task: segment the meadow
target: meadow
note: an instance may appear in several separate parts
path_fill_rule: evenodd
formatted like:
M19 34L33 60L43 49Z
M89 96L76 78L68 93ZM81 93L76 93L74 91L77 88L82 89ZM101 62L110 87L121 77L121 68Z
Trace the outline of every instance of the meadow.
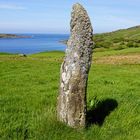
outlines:
M94 52L93 61L89 75L87 95L88 114L87 115L87 127L82 130L75 130L57 121L56 114L57 99L59 88L60 66L64 57L64 52L52 51L54 52L45 52L31 55L27 55L27 57L22 57L18 55L14 54L13 55L4 53L0 53L0 140L21 140L25 139L30 140L140 140L140 90L140 48L128 48L121 50L112 50L100 52Z

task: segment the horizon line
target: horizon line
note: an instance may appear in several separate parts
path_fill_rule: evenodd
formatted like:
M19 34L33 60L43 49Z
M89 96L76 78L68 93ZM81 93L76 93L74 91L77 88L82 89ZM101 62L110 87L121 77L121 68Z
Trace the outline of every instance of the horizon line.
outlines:
M71 33L69 32L64 33L58 32L54 33L56 32L47 32L49 33L45 32L1 32L0 34L57 34L62 35L60 34L64 35L68 35ZM135 27L139 27L140 25L137 25L128 27L125 28L115 29L111 31L99 32L93 32L93 34L97 34L108 33L114 32L120 30L124 30Z

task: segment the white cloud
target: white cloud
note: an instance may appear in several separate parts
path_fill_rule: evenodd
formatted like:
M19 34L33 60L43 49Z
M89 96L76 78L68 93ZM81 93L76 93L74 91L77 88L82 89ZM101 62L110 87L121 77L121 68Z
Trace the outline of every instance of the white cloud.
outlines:
M19 5L11 4L0 4L0 9L14 10L22 10L26 9L26 8Z

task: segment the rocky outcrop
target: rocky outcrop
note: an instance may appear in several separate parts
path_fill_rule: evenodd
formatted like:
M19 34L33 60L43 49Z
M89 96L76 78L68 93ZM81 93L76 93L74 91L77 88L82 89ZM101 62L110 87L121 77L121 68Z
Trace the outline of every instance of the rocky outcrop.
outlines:
M85 9L79 4L74 4L73 9L71 16L71 35L69 39L67 44L68 46L66 50L66 56L64 62L62 63L61 70L60 87L60 91L58 99L58 104L57 109L58 119L63 122L74 128L85 127L86 123L86 95L87 85L88 75L91 64L92 55L93 49L93 32L91 23L87 13Z

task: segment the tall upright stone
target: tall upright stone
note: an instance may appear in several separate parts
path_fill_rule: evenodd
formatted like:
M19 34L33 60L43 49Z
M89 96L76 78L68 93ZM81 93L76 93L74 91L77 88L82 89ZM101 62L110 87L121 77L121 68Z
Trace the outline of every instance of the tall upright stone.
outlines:
M69 39L67 44L68 46L66 50L66 54L64 62L62 64L61 68L60 89L60 93L58 97L58 102L57 111L58 119L63 122L74 128L85 127L86 123L86 95L87 85L88 75L91 64L93 48L93 31L91 23L87 13L85 9L79 4L74 4L73 9L71 16L71 35Z

